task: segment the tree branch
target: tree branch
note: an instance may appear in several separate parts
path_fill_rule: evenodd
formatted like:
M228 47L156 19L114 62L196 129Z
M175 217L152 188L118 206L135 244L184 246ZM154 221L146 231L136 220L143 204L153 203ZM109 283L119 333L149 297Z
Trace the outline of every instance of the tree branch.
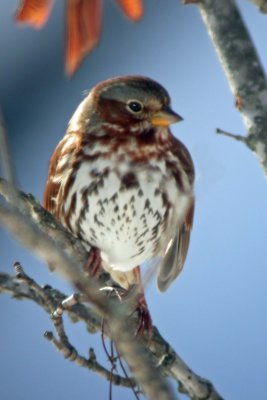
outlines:
M198 5L204 22L206 26L224 70L231 89L236 99L236 105L242 116L248 134L243 142L255 153L263 169L265 174L267 174L267 82L266 77L255 48L237 7L234 0L199 0Z
M7 138L4 121L4 118L0 108L0 160L2 165L3 171L3 176L10 182L14 185L15 185L15 175L11 159Z
M252 2L258 7L259 11L261 11L263 13L267 13L267 0L249 0Z
M52 332L46 332L44 336L55 345L56 348L68 359L87 369L91 370L107 380L110 380L111 376L110 371L98 363L93 349L89 349L89 358L82 357L74 347L70 343L65 330L62 315L54 313L55 308L66 301L66 296L54 289L48 286L42 287L26 274L19 263L17 261L14 265L16 272L16 277L11 277L6 274L0 274L0 292L8 292L13 295L18 299L26 298L32 300L42 307L47 312L52 315L51 319L58 334L59 340L55 338ZM101 327L101 322L98 316L89 308L81 304L75 302L68 310L70 318L74 322L81 321L86 322L87 328L91 333L96 332L96 326ZM129 387L133 387L137 384L130 379L125 378L119 375L113 374L112 379L112 383L119 386Z
M53 216L43 209L33 196L18 191L17 200L24 205L24 215L15 210L10 210L0 204L0 219L17 239L32 251L48 262L56 266L56 271L62 274L96 307L97 313L101 314L106 320L110 336L115 342L119 352L125 360L148 398L173 399L175 398L163 379L163 374L172 377L179 385L181 390L189 395L193 399L205 399L210 400L221 399L211 383L201 378L192 371L161 336L156 328L153 329L153 336L146 346L141 340L136 340L133 327L129 332L129 327L137 325L136 317L129 318L129 312L126 305L121 303L116 299L110 298L108 302L106 295L99 291L99 283L92 279L86 279L82 266L86 259L86 251L80 252L80 243L55 220ZM19 282L14 278L1 273L0 278L0 292L6 291L18 298L27 298L33 300L48 312L51 310L43 302L38 291L34 293L28 289L24 282ZM74 306L68 314L75 318L84 320L91 331L101 330L100 317L82 304ZM1 178L0 183L0 192L6 199L12 203L12 189L8 183ZM66 297L54 289L47 287L46 291L53 294L55 306L59 305L58 301Z
M122 304L110 298L108 302L105 294L101 293L99 285L97 281L93 279L88 279L82 271L82 265L79 266L58 247L56 243L41 230L39 226L35 225L24 216L15 210L11 211L0 205L0 219L8 229L21 243L47 262L56 266L56 270L66 279L73 284L76 289L85 295L86 300L91 302L98 311L105 319L109 328L111 338L115 343L120 353L134 373L136 379L149 399L152 399L159 395L164 399L173 400L174 396L166 381L163 377L159 368L155 366L150 355L147 351L145 345L140 341L135 340L134 330L134 326L129 324L127 318L129 314L127 304Z

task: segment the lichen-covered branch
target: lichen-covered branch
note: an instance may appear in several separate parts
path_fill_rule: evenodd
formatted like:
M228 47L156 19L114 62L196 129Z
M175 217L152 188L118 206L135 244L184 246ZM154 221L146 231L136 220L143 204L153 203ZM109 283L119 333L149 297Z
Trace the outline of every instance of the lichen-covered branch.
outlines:
M174 399L175 397L163 379L163 374L172 377L184 392L192 399L203 399L212 400L221 399L211 383L201 378L192 371L161 336L155 327L149 344L134 338L134 330L137 320L133 317L129 319L126 306L115 299L107 299L106 295L99 291L99 283L92 279L88 280L82 270L82 262L86 262L86 252L79 254L80 249L76 239L61 226L50 214L46 212L32 196L17 191L16 202L23 202L24 215L14 209L10 210L0 204L0 219L11 233L27 247L48 262L53 264L58 272L63 274L96 308L97 313L104 316L108 326L111 339L115 340L116 347L133 372L137 381L148 398ZM0 277L0 293L6 291L18 298L28 298L34 301L48 311L47 306L43 303L38 290L33 293L25 287L25 282L20 282L2 273ZM70 313L72 318L84 320L91 331L100 330L100 319L95 312L91 313L81 305L74 305ZM13 200L12 194L13 190L5 180L0 180L0 192L11 204ZM52 292L56 303L60 300L62 295L54 289L47 287L47 291ZM129 326L133 328L129 330Z
M266 175L267 173L267 82L266 77L253 43L234 0L199 0L198 5L203 19L221 62L229 83L231 89L236 99L236 105L241 114L248 133L244 138L244 142L256 155Z

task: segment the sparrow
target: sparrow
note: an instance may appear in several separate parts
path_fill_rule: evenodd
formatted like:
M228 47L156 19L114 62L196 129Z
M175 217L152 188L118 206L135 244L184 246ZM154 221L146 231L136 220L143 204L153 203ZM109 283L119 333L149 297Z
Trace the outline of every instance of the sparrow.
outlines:
M159 291L164 292L181 272L187 255L194 212L194 168L191 156L184 144L171 133L169 126L182 120L181 116L172 110L170 97L165 88L152 79L141 76L123 76L110 79L100 83L93 88L80 104L71 118L65 135L56 148L51 158L45 190L43 204L61 223L79 239L89 253L87 266L93 275L100 269L107 271L118 285L127 290L134 286L141 286L140 265L157 258L159 262L157 284Z

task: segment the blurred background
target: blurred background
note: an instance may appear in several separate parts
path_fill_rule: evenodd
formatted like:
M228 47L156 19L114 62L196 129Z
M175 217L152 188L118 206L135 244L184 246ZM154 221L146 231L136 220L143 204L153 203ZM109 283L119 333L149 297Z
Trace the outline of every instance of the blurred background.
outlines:
M184 270L180 277L163 296L159 294L153 282L147 289L147 298L154 323L179 354L196 373L211 380L224 398L237 400L262 399L267 397L267 348L266 344L267 328L266 296L267 290L267 182L255 157L243 144L215 134L216 127L238 134L246 133L239 114L235 109L234 100L196 6L182 6L178 0L145 0L145 17L140 23L134 24L125 19L114 2L106 0L104 6L102 39L98 47L86 60L72 79L68 80L64 74L64 1L57 1L47 25L40 31L18 26L13 21L14 12L18 4L17 0L1 1L0 26L0 103L5 117L9 140L20 187L41 200L46 179L49 157L64 133L70 117L88 89L104 79L121 74L144 74L156 80L166 87L172 98L173 109L185 118L183 123L173 126L172 130L188 147L193 157L197 171L196 188L197 206L190 250ZM43 332L52 328L49 316L34 304L26 301L19 302L1 294L0 299L0 400L21 400L38 397L38 399L108 398L108 382L66 360L43 337ZM13 274L12 263L19 259L27 273L41 284L50 284L69 294L72 289L59 278L48 272L47 266L32 256L11 238L5 231L0 230L0 270ZM266 38L267 34L267 16L261 15L249 1L241 0L238 3L266 70L267 66ZM81 324L71 325L65 317L70 340L84 356L92 345L99 359L107 366L99 335L89 336ZM128 390L114 387L114 399L134 399L133 394Z

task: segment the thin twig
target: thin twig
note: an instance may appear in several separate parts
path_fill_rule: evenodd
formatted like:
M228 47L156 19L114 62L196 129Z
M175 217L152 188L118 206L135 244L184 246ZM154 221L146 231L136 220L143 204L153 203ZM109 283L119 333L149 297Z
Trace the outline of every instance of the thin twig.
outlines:
M130 379L129 378L128 374L125 368L121 359L120 355L118 353L118 360L121 368L123 372L126 379ZM136 390L134 385L132 385L132 390L134 395L136 399L136 400L140 400L137 390Z
M114 342L110 341L110 357L112 360L111 368L110 373L109 391L109 400L112 400L112 395L113 373L116 368L116 365L114 359L114 352L113 343Z
M32 295L34 291L36 295L36 298L42 298L42 304L46 304L48 312L52 315L51 317L59 339L56 339L52 332L45 332L44 336L53 343L56 348L64 355L64 357L76 363L81 366L91 370L108 380L111 379L109 371L98 363L93 349L90 349L90 354L89 359L82 357L71 343L70 343L64 327L62 313L58 312L53 312L55 305L54 297L51 296L51 290L47 292L46 287L42 288L36 281L27 275L19 262L15 262L14 266L16 273L16 279L25 284L30 290ZM112 379L116 385L127 387L131 387L134 384L131 378L125 378L117 374ZM70 308L72 301L72 307L75 303L75 297L72 296L62 301L61 304L67 302ZM93 353L95 357L92 357Z
M217 134L222 135L229 137L238 141L240 141L246 144L247 144L247 140L245 136L238 135L227 132L219 128L217 128L216 131Z
M55 346L58 351L62 353L64 357L70 361L75 362L78 366L83 367L91 371L96 373L103 378L108 381L110 381L110 371L97 362L94 350L91 348L89 352L89 358L87 359L79 354L75 348L69 343L69 347L54 336L54 334L50 331L46 331L43 336L48 340ZM122 386L127 388L131 388L132 382L117 374L113 374L112 378L113 382L116 386Z

